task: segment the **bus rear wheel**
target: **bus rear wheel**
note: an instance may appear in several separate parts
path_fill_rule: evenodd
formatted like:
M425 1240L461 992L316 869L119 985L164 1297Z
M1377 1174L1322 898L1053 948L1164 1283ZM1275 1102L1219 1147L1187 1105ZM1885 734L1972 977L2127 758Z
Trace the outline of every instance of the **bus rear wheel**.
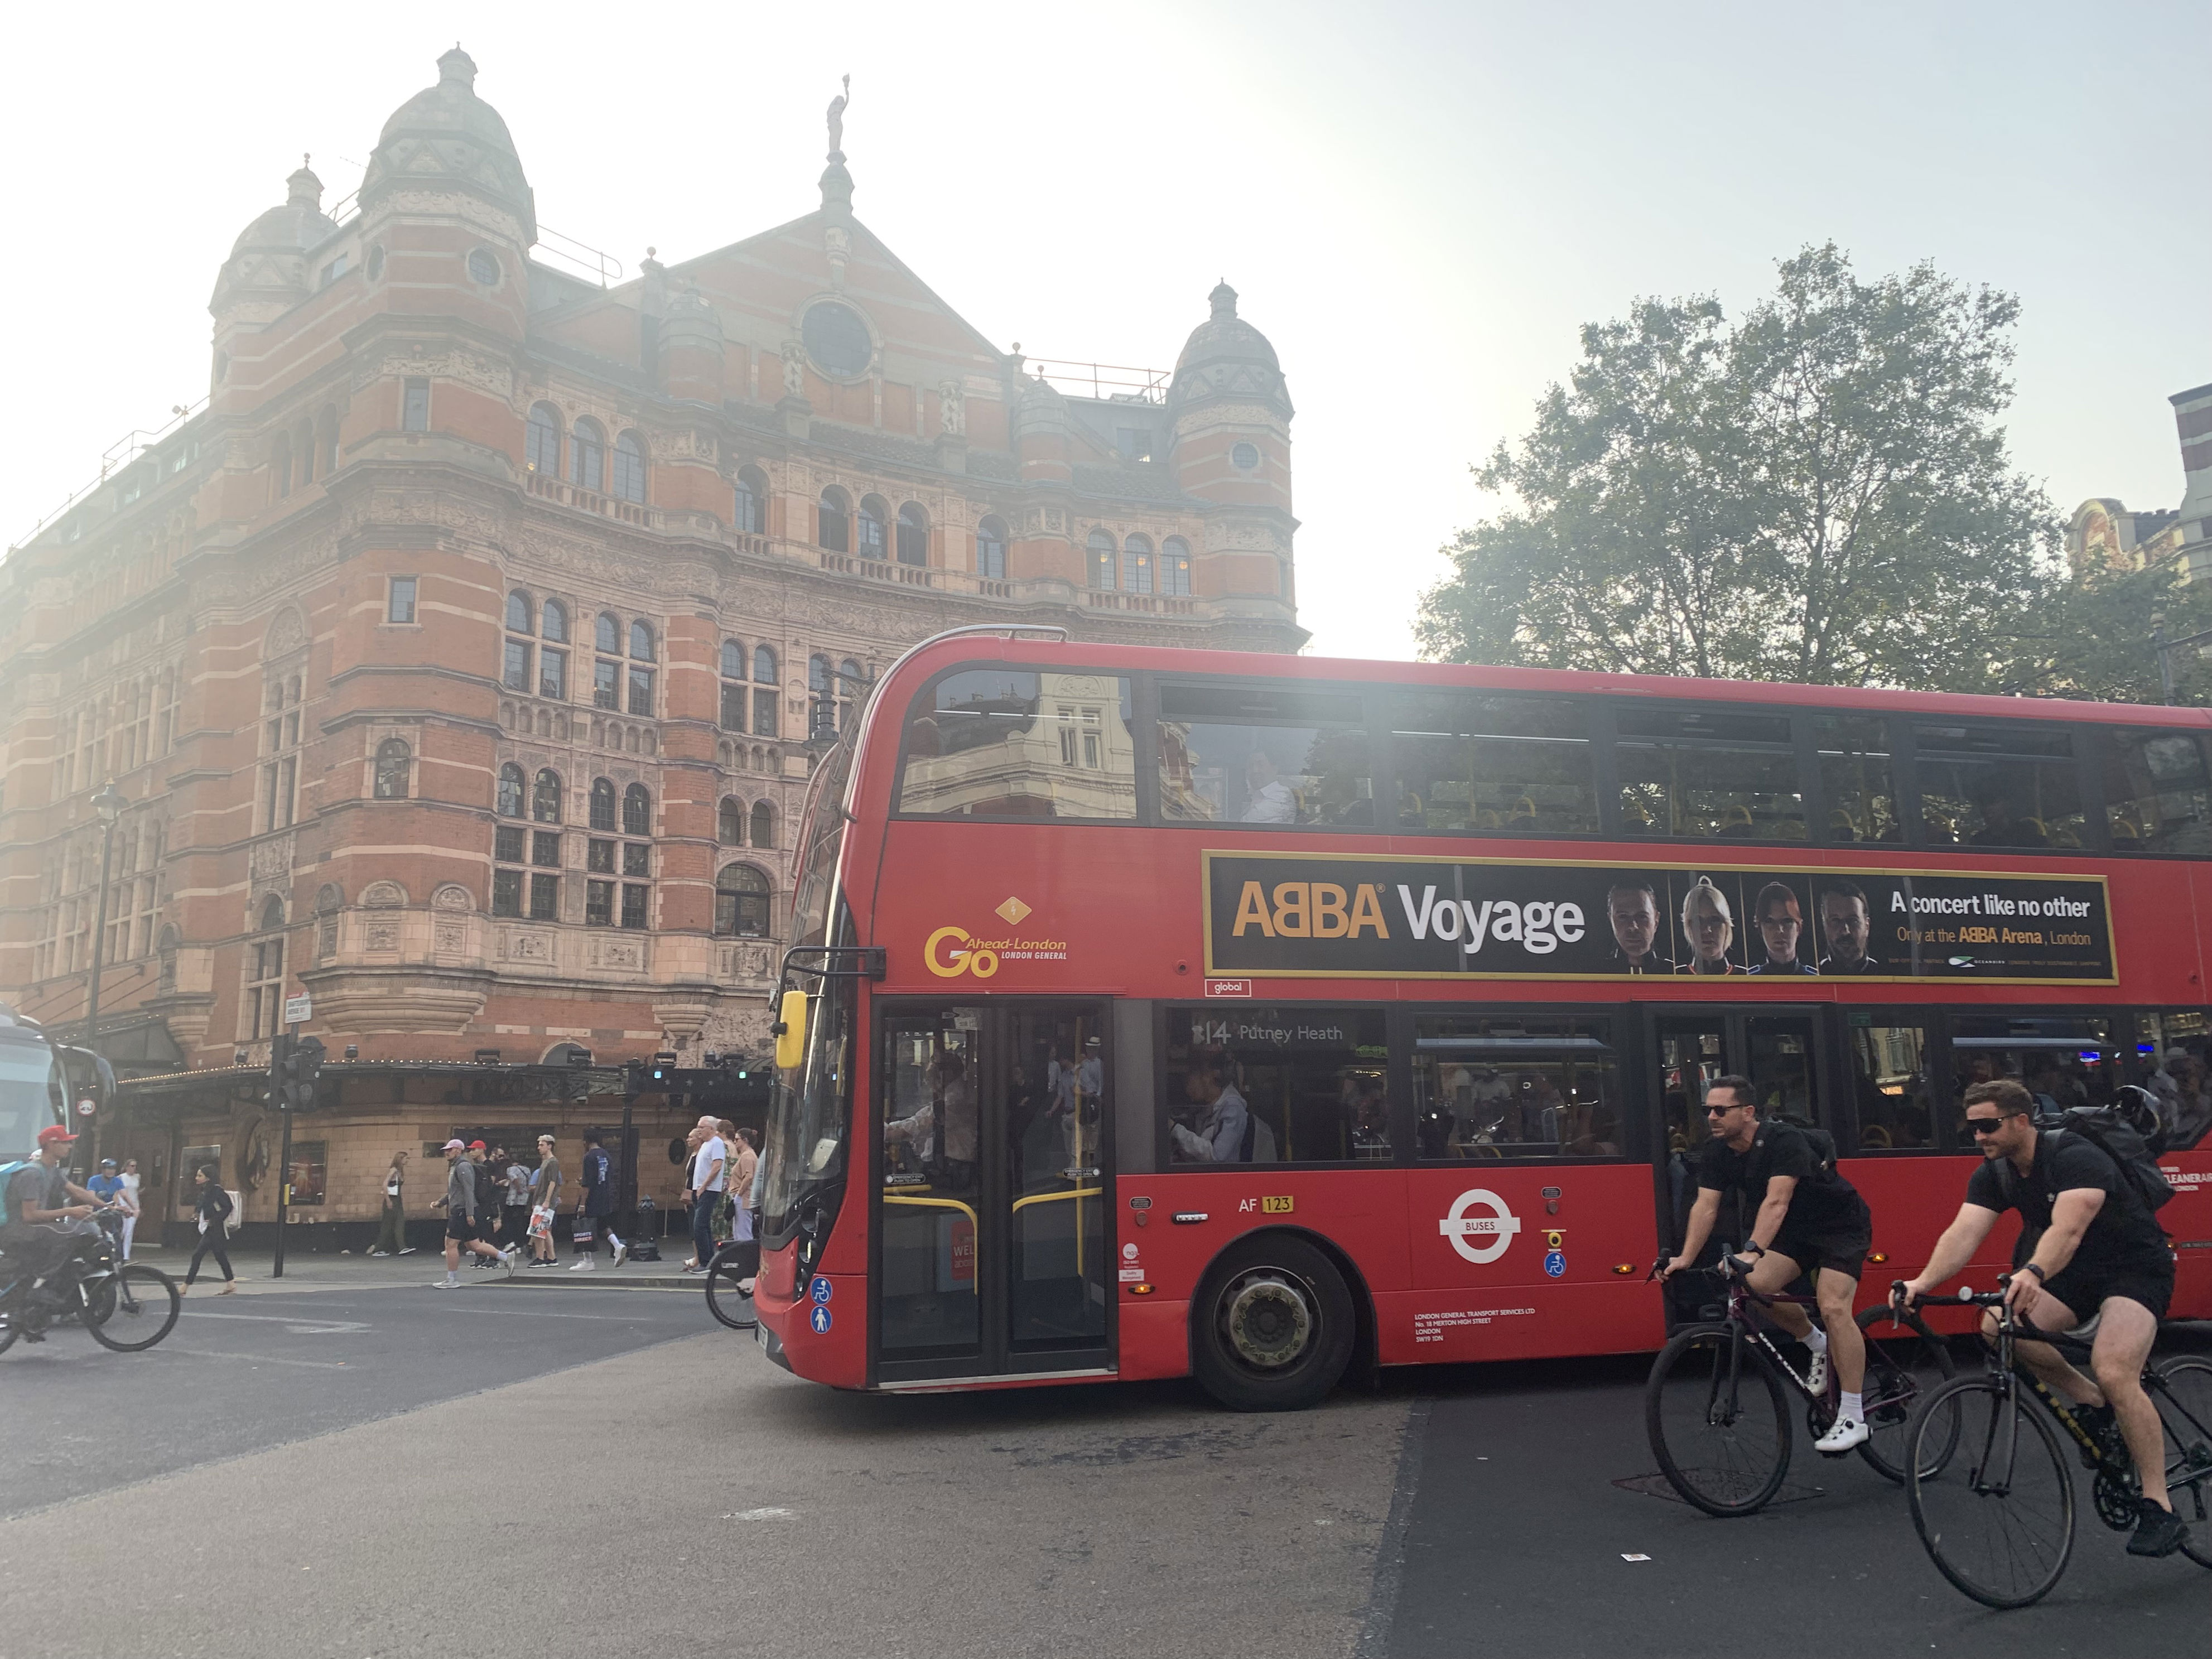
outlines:
M1239 1411L1287 1411L1310 1408L1324 1400L1342 1376L1351 1359L1356 1334L1353 1298L1340 1273L1322 1251L1302 1239L1285 1235L1251 1238L1232 1245L1208 1275L1194 1310L1194 1366L1200 1384L1220 1403Z

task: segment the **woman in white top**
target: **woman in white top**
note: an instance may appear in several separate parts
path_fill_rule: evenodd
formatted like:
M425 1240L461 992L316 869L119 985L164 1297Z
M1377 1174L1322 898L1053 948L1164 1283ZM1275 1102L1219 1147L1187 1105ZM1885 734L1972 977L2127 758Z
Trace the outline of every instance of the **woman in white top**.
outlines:
M132 1158L125 1160L120 1176L123 1188L118 1198L123 1210L121 1241L122 1244L122 1260L130 1261L136 1225L140 1214L140 1195L142 1182L137 1160Z

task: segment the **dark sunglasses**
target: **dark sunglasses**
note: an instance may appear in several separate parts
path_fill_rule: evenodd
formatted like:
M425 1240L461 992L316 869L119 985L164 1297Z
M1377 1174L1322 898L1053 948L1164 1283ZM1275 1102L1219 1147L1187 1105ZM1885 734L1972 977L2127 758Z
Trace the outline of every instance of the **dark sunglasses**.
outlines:
M1964 1120L1964 1127L1969 1133L1978 1137L1984 1137L1996 1133L2003 1125L2005 1119L2002 1115L1987 1118L1968 1117Z
M1741 1109L1740 1105L1708 1105L1705 1109L1705 1115L1709 1116L1717 1116L1723 1115L1729 1111Z

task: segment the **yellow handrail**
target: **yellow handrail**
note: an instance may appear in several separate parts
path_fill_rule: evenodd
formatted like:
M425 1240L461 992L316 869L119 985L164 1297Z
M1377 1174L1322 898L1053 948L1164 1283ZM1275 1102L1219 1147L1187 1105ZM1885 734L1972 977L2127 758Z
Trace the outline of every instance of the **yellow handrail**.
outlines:
M1037 1203L1100 1195L1103 1188L1092 1187L1073 1188L1067 1191L1036 1194L1016 1200L1010 1207L1016 1213L1027 1206ZM1079 1279L1084 1273L1084 1237L1081 1206L1079 1204L1075 1215L1075 1237Z
M958 1211L968 1218L972 1226L978 1224L977 1212L964 1202L946 1199L909 1197L887 1193L884 1194L882 1201L886 1205L900 1205L916 1207L942 1207Z

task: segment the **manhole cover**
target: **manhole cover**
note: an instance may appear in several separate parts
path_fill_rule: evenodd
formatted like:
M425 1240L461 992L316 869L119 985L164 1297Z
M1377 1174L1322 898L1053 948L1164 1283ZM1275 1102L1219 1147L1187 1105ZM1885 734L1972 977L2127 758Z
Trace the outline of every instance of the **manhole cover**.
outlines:
M1685 1502L1662 1473L1654 1472L1636 1476L1617 1479L1611 1483L1622 1490L1676 1502ZM1790 1503L1826 1495L1826 1488L1817 1485L1786 1480L1769 1506Z

